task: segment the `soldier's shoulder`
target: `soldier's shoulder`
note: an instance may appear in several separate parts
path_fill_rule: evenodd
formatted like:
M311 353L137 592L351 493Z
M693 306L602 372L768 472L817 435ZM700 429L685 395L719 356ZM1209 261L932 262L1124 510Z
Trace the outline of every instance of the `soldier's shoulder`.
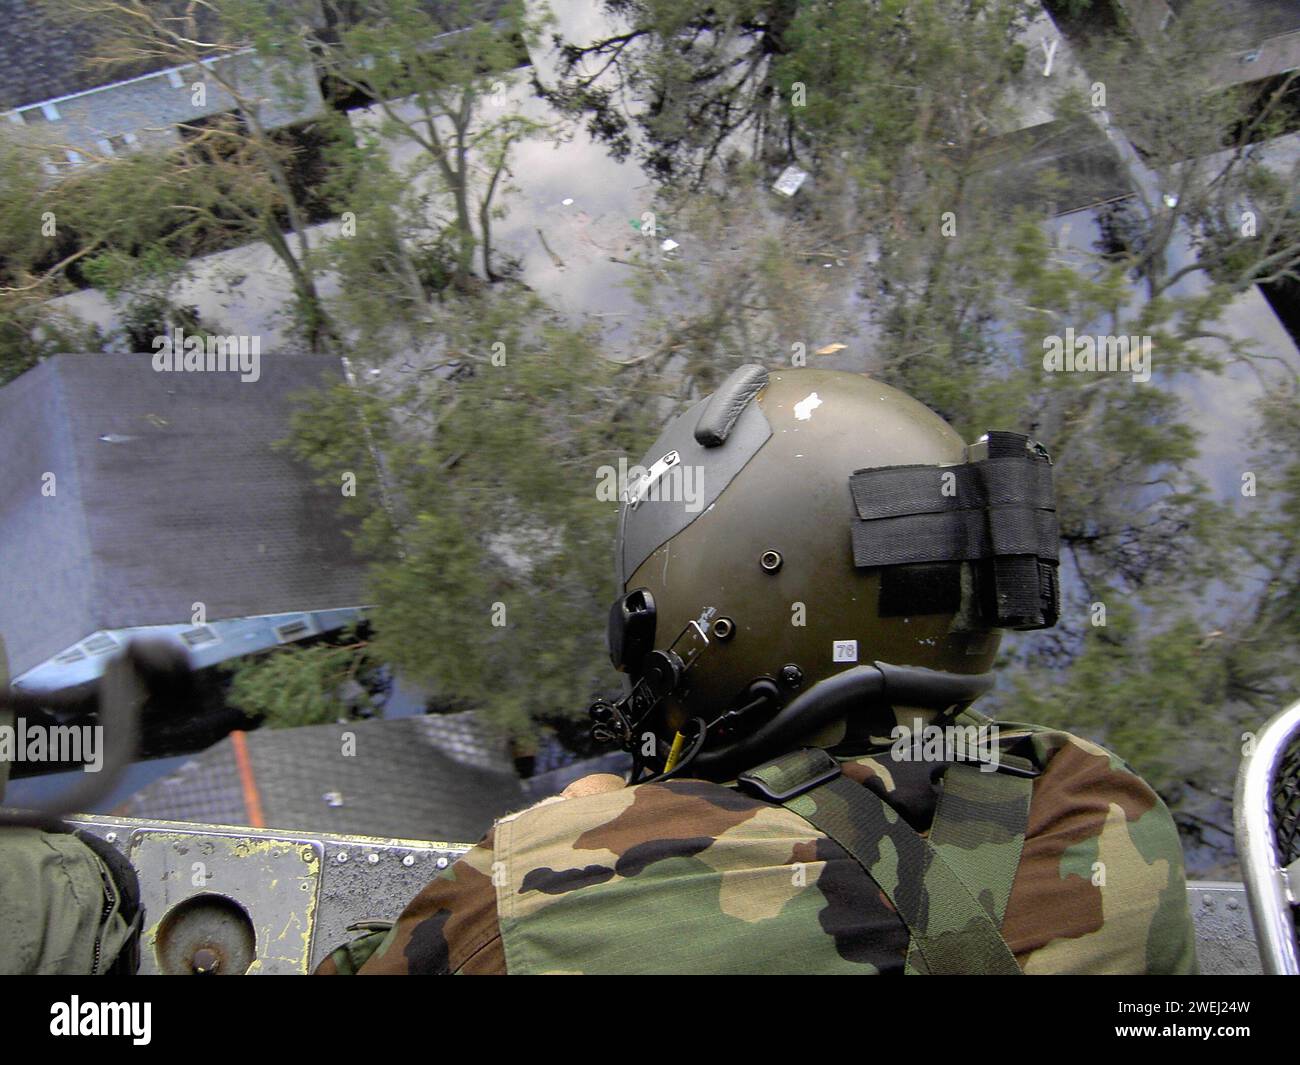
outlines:
M997 731L997 744L1004 754L1013 754L1034 764L1043 776L1049 776L1059 784L1081 775L1107 779L1155 795L1154 791L1145 782L1138 771L1117 753L1090 739L1058 728L1016 722L994 721L992 725Z
M1162 860L1176 862L1181 872L1182 856L1177 830L1169 810L1154 789L1120 756L1092 740L1058 729L1012 726L1010 748L1026 753L1041 769L1033 791L1027 835L1031 838L1056 835L1076 849L1086 846L1096 849L1109 830L1122 832L1135 850L1149 861Z
M1181 845L1174 819L1157 793L1120 757L1099 744L1065 731L1020 727L1042 771L1034 784L1023 852L1003 932L1028 972L1187 972L1194 967L1194 943L1188 911Z
M701 780L680 779L657 783L647 783L592 795L553 798L497 820L495 834L498 857L508 850L515 854L527 851L534 854L553 845L563 849L568 860L585 851L602 851L620 860L635 863L637 855L627 853L663 840L712 841L731 834L747 835L773 829L775 824L803 823L795 815L726 786Z
M799 815L720 785L696 780L676 780L541 804L496 822L495 857L502 938L511 973L687 973L876 972L900 969L908 934L873 882L851 858Z

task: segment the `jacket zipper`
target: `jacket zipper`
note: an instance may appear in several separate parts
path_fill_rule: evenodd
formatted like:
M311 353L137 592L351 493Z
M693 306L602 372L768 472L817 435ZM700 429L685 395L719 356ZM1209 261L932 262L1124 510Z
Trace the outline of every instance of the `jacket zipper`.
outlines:
M94 955L92 973L98 976L102 953L102 934L104 926L109 917L116 902L116 896L109 878L102 875L105 892L105 903L96 934L94 945Z

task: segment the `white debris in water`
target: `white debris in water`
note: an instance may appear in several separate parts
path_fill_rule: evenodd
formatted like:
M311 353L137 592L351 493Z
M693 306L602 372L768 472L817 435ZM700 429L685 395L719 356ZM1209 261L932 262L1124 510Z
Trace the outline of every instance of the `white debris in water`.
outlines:
M665 239L660 246L663 251L671 251L680 246L677 242L671 239Z
M562 205L567 206L572 205L574 201L573 198L566 198L562 201Z
M812 415L813 410L822 405L823 402L816 392L812 392L809 396L794 405L794 409L795 415L798 420L810 420Z
M773 190L788 197L794 196L809 175L796 165L790 165L782 172L773 186Z

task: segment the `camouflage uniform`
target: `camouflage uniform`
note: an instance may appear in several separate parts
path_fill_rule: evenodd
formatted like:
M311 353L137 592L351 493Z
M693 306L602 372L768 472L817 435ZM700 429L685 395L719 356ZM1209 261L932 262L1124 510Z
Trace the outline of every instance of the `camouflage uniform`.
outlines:
M677 778L579 798L555 798L499 821L487 837L420 892L388 933L376 933L336 952L317 969L321 974L752 973L902 973L909 967L909 930L887 898L905 875L891 846L878 844L870 876L845 850L793 811L723 785ZM1001 934L1024 973L1194 974L1195 950L1178 835L1170 814L1156 794L1117 758L1094 744L1062 732L1004 724L999 741L1002 752L1027 759L1043 771L1033 781L1023 845L1003 893L983 882L971 891L991 912L1002 911ZM877 794L917 832L927 833L936 811L935 762L895 762L887 751L842 761L843 778ZM993 820L974 827L982 841L974 860L1021 841L1000 837Z

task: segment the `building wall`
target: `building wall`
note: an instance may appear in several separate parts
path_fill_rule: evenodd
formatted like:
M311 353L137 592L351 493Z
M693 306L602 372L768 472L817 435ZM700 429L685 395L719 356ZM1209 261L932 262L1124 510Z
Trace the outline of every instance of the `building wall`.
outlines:
M1300 67L1300 5L1294 0L1220 0L1224 34L1221 45L1223 53L1212 69L1213 84L1225 86L1258 80L1283 74ZM1139 34L1148 41L1159 36L1176 15L1169 0L1118 0Z
M313 68L308 65L293 67L282 63L266 67L253 53L243 53L202 65L164 71L7 113L8 120L22 125L25 136L50 144L52 154L62 160L70 149L82 161L120 152L133 145L162 147L179 142L177 124L235 109L236 101L203 66L219 63L221 76L235 82L242 96L258 101L258 117L269 129L283 126L323 112L324 104ZM41 111L45 118L29 115L33 111Z

